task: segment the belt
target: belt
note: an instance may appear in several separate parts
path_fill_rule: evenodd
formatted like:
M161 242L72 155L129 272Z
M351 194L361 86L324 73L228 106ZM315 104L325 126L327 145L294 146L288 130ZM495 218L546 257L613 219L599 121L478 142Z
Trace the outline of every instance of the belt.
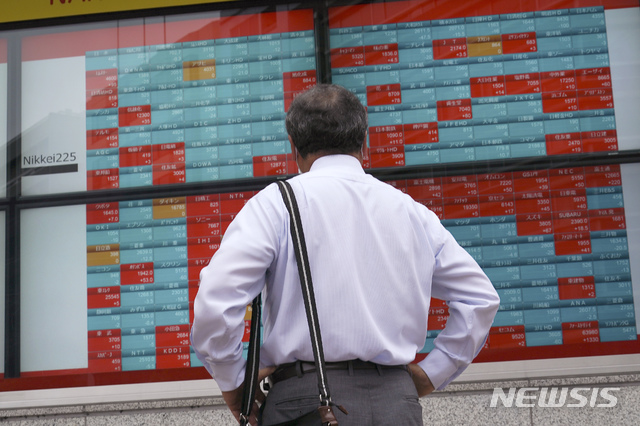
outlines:
M269 377L272 385L281 381L294 377L301 377L306 373L316 372L316 367L314 362L296 361L296 362L280 365ZM357 359L348 361L334 362L325 362L325 370L343 370L347 371L360 370L368 370L375 369L381 374L384 369L400 369L407 370L407 365L394 365L388 366Z

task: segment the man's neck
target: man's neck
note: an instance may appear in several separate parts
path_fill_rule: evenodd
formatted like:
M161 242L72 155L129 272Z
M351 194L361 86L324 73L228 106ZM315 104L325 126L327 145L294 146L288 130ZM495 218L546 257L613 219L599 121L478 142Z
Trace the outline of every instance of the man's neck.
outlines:
M299 153L296 157L296 161L301 172L304 173L308 172L311 168L314 162L319 158L329 155L334 155L336 154L322 153L312 153L314 154L309 154L305 157L302 157ZM358 160L362 165L363 159L362 152L353 153L343 154L352 156Z

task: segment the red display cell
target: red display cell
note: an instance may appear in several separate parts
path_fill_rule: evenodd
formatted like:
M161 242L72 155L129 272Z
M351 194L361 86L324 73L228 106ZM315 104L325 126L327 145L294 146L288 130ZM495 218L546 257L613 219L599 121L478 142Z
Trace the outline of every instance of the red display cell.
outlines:
M603 130L601 131L594 131L582 132L581 136L583 144L583 150L586 152L618 151L618 142L616 130Z
M576 91L562 91L558 92L542 93L542 104L544 113L567 112L578 110L578 99Z
M585 187L585 179L584 170L581 168L575 167L577 168L571 168L555 169L549 170L549 182L551 189L555 190L562 189L577 189Z
M574 233L578 232L589 232L589 213L585 210L579 210L575 211L553 212L553 227L556 233L566 232L570 232ZM583 238L589 239L589 236L585 234Z
M487 196L480 196L480 216L485 217L494 216L511 215L515 214L515 202L512 195L489 195Z
M217 216L202 216L200 217L195 217L187 218L187 233L188 237L202 237L221 236L221 229L220 218Z
M296 164L294 160L289 158L291 155L284 154L270 157L278 157L278 160L268 161L262 161L262 157L254 157L253 172L254 176L275 176L288 174L290 169Z
M195 282L196 284L196 289L198 284L200 271L206 266L207 266L212 256L207 257L199 258L198 259L190 258L188 261L188 277L190 284L190 292L192 287L190 283Z
M185 146L184 142L175 142L177 143L159 144L152 146L153 162L155 164L161 164L184 163L185 159Z
M497 173L495 174L488 174L478 175L477 179L478 181L478 188L479 194L487 195L490 194L512 194L514 191L512 175L509 173Z
M539 73L523 73L525 74L505 75L505 82L507 95L534 93L541 93L541 87Z
M445 328L447 320L448 320L449 316L448 308L438 308L434 310L431 308L428 317L428 330L441 330ZM433 314L432 311L437 311Z
M182 368L191 366L190 357L190 349L187 345L186 347L180 346L181 347L163 348L156 348L156 369Z
M133 147L124 147L119 149L119 163L120 167L130 167L152 165L152 159L151 146L135 146Z
M369 142L371 147L381 147L399 145L404 145L404 135L403 128L400 124L396 126L389 126L369 127Z
M120 127L134 126L149 125L151 124L151 105L140 105L138 106L120 107L118 111L119 123Z
M102 88L104 89L90 90L86 91L86 110L106 109L117 108L118 106L118 93L116 88Z
M452 177L448 177L442 178L443 193L443 197L448 198L471 196L477 196L479 192L478 189L478 185L475 176L456 176Z
M118 70L115 68L111 69L106 69L94 70L86 71L86 90L88 91L99 90L109 88L118 88Z
M188 256L191 259L203 258L210 259L220 246L221 236L211 236L209 237L198 237L188 238L187 248ZM220 228L222 228L222 224L220 224Z
M439 178L433 178L429 179L422 179L409 183L406 187L406 192L412 197L417 200L427 199L431 199L435 198L440 199L442 198L442 186Z
M479 204L476 200L472 200L471 197L460 197L462 198L450 199L444 199L444 218L447 219L469 218L480 217L480 208Z
M502 46L504 55L505 54L536 52L537 50L537 41L535 32L526 32L524 33L520 33L502 34Z
M190 337L189 332L190 328L188 324L179 325L157 326L155 330L155 346L158 348L171 347L190 346Z
M549 184L548 175L546 170L531 170L533 171L519 172L514 172L513 177L514 191L517 193L546 191L550 189Z
M516 194L514 198L515 198L515 202L516 212L519 214L527 214L546 213L551 212L551 201L550 197L546 197L534 198L535 197L527 198L522 198L523 196L532 195L538 195L529 193L530 194Z
M590 188L598 187L621 186L622 184L621 177L621 173L618 171L610 171L612 172L594 173L589 173L585 175L586 182L586 186Z
M466 38L455 38L451 39L445 39L433 40L433 56L434 60L457 58L465 58L468 56L468 52Z
M87 305L88 309L92 309L116 307L120 307L120 289L118 285L110 287L88 288L87 293Z
M88 352L104 352L117 351L121 350L121 330L117 329L113 329L109 330L96 330L88 332Z
M316 85L317 79L315 70L304 70L302 71L287 72L283 73L283 86L284 92L302 92Z
M437 122L426 122L428 123L403 124L404 138L404 144L434 143L439 141L438 126Z
M511 348L526 347L526 336L524 332L510 333L490 334L488 341L488 347L491 349L506 349Z
M611 88L611 82L610 67L604 67L602 68L582 69L576 70L577 89L583 89Z
M558 239L567 234L556 234L556 240L554 244L555 248L555 254L559 256L565 255L582 254L590 254L592 250L591 247L591 241L589 236L585 239L576 239L564 240ZM554 232L558 232L557 230ZM555 222L554 225L555 228Z
M124 285L146 284L154 282L154 267L152 262L147 263L127 264L120 265L121 284Z
M373 45L365 46L365 65L380 65L398 63L399 59L398 50L398 43L389 43L391 44Z
M220 204L219 197L216 193L215 195L210 195L188 196L186 208L187 210L187 217L203 216L216 215L220 214Z
M399 104L402 102L401 97L401 88L400 84L392 84L388 85L367 86L367 105L371 106L380 105Z
M375 168L386 167L405 166L405 157L404 150L400 147L394 146L396 147L388 147L371 149L370 152L371 162L371 166Z
M592 231L613 230L626 229L626 222L624 212L624 208L613 208L611 209L589 210L590 220L590 230Z
M551 214L543 214L539 213L537 214L520 214L516 215L516 223L518 236L538 235L547 234L553 234L553 224Z
M221 214L237 214L246 203L253 195L253 191L248 191L246 192L240 192L220 194L221 210Z
M542 90L544 92L569 91L576 90L577 86L575 72L574 70L560 70L562 71L541 72L540 74Z
M472 113L471 99L459 99L453 100L437 101L437 111L438 121L463 120L473 118Z
M89 352L88 357L88 370L93 373L104 372L117 372L122 371L121 351L111 351L109 352Z
M614 107L612 90L609 88L600 88L598 89L584 89L578 90L578 102L579 110L609 109Z
M87 150L104 149L113 148L118 147L119 139L118 128L111 128L107 129L88 130L86 133L87 142L86 146Z
M470 79L471 98L497 96L504 96L506 93L506 88L504 76L490 76L486 77L476 77Z
M86 207L86 220L88 225L108 223L115 223L119 222L119 204L116 202L105 202L107 203L89 204Z
M165 164L153 165L153 180L153 185L158 185L182 183L186 182L185 171L185 163L177 164Z
M363 47L347 47L341 48L331 49L331 67L334 68L365 66L365 55Z
M119 169L104 169L100 170L87 170L87 190L114 189L119 187Z
M599 329L597 328L593 328L589 329L563 329L562 332L563 340L563 344L576 344L595 343L600 342Z
M545 135L546 141L546 149L547 155L551 155L574 154L583 152L582 143L579 132L574 133L558 134L549 134Z
M583 277L572 277L558 278L558 292L560 300L582 299L589 298L595 298L596 294L595 281L593 276L585 276ZM574 326L567 325L566 327L578 328L580 323L574 323ZM587 323L582 325L589 326Z
M564 211L572 211L586 209L588 208L587 202L586 191L583 189L576 189L572 190L565 190L553 191L551 199L552 205L552 210L557 212Z

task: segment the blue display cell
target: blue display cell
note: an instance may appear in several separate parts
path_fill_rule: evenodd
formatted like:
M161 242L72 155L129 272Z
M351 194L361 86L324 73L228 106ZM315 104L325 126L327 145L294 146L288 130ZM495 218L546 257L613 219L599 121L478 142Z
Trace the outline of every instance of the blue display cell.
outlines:
M471 141L474 137L473 127L469 126L464 126L462 125L457 127L441 127L438 129L439 135L439 141L443 142ZM462 124L465 122L459 122Z
M600 342L625 341L633 341L637 340L637 332L636 327L613 327L609 328L600 328Z
M630 268L629 259L622 258L624 259L606 260L593 260L593 274L596 276L617 276L626 275L630 274ZM627 253L625 257L629 257Z
M378 126L393 125L402 124L402 112L398 110L399 111L381 112L369 112L368 116L369 126L373 127Z
M335 33L334 30L331 30L330 37L330 44L332 48L349 47L360 46L364 46L364 39L361 27L353 27L351 28L347 28L339 29L340 33Z
M598 319L597 314L597 306L573 306L571 307L561 307L561 314L562 322L572 322L595 321ZM580 304L580 301L575 302Z
M542 100L532 99L525 101L514 101L506 103L508 115L514 117L523 116L538 115L542 113ZM517 128L518 126L525 127L527 123L512 123L509 127Z
M155 267L154 282L157 283L186 283L188 279L188 268L184 267L166 268ZM164 294L160 291L156 291L156 304L169 303L173 300L172 298L165 301L164 299L160 298L159 294L169 295L171 293L177 294L178 289L170 289L164 290ZM185 295L188 296L188 289L184 288L179 291L185 291Z
M432 38L431 29L427 25L422 27L408 28L398 28L397 33L398 43L424 43L430 41ZM414 24L419 25L419 22Z
M120 172L119 184L120 188L129 188L143 186L150 186L153 184L152 173L149 172L137 173L128 172L127 170L121 169ZM127 171L127 173L123 172Z
M148 290L150 291L130 292L125 291L121 292L120 299L121 306L124 308L128 307L135 306L153 305L155 302L154 291ZM153 315L151 314L145 314L148 315Z
M151 262L154 261L153 256L153 249L149 248L145 248L129 250L125 250L121 248L120 253L120 260L122 264L139 263Z
M625 321L631 324L635 324L635 317L634 308L633 304L620 304L616 305L601 305L597 307L599 321Z
M189 300L188 289L173 289L171 290L159 290L155 292L156 303L159 304L186 303L188 307ZM158 318L159 313L156 313L156 321Z
M251 136L251 123L243 123L241 124L237 124L219 125L217 129L218 133L218 137L224 141L230 138L232 139L246 137Z
M619 282L598 282L595 284L596 288L596 296L600 298L603 297L616 297L631 296L633 292L632 285L630 281L623 281Z
M153 240L156 242L163 241L167 241L172 242L175 240L182 240L187 237L186 224L165 226L156 225L153 226Z
M498 311L494 319L493 323L493 327L509 326L516 325L524 325L524 313L521 311Z
M282 62L279 60L265 60L261 61L251 62L249 65L249 71L250 75L260 76L264 75L273 74L278 74L282 73Z
M489 278L493 282L501 282L517 280L521 279L520 271L520 267L514 266L507 266L505 267L485 267L484 271Z
M183 92L181 89L173 89L169 90L157 90L151 91L151 104L153 105L182 106L182 102L184 101Z
M216 66L216 78L221 79L244 77L249 76L249 63L234 63L232 64L220 64Z
M217 93L217 86L209 86L207 87L187 87L182 90L185 103L186 102L208 101L212 104L214 104Z
M252 41L248 43L249 55L267 55L280 54L282 51L281 41L278 35L272 35L271 39L266 40ZM264 38L268 38L270 36L265 34Z
M455 148L441 149L440 156L440 160L444 163L455 162L472 161L476 160L475 154L475 150L472 146L467 148Z
M506 61L503 63L504 73L506 75L511 75L528 73L539 72L540 68L537 59L523 59L521 60L516 60Z
M118 66L118 59L117 55L92 56L88 56L90 52L87 52L87 56L85 60L85 66L87 71L101 70L106 69L116 69Z
M120 315L111 315L106 314L102 315L93 316L89 315L87 319L87 326L89 331L99 330L118 329L121 327L121 320Z
M469 79L469 67L466 65L456 65L454 66L439 66L435 67L434 71L436 80Z
M220 179L240 179L254 176L253 175L253 169L251 164L240 164L236 165L231 165L221 166L219 169Z
M523 242L519 244L519 254L521 258L530 258L535 259L536 263L539 259L543 259L543 261L549 261L550 257L555 256L555 247L553 241L546 241L542 242L531 242L525 243ZM533 262L534 260L530 261Z
M183 112L184 114L184 120L188 122L197 121L199 125L206 126L215 122L208 120L213 120L217 118L217 106L213 105L208 106L204 106L188 108L184 108Z
M99 273L97 272L87 273L87 288L93 288L111 286L116 286L120 284L120 272L103 272Z
M440 156L438 150L422 150L418 151L405 152L405 165L422 165L435 164L440 163Z
M149 91L139 91L141 92L123 93L118 94L118 103L119 107L135 106L142 105L151 105L151 97Z
M153 250L153 260L157 262L170 261L183 260L187 260L187 254L186 239L183 241L176 241L168 242L169 247L155 247ZM178 245L182 243L185 245Z
M199 143L203 146L210 146L218 142L214 141L218 136L218 126L206 126L204 127L198 127L188 128L184 129L184 139L186 143Z
M402 112L402 123L407 124L433 122L437 121L437 108L428 108L420 109L416 108L412 109L406 110ZM410 106L412 108L418 106L425 105L423 104L415 104Z
M211 45L212 46L192 47L183 47L182 54L182 61L191 61L200 60L213 59L216 57L215 50L215 46Z
M186 173L186 178L188 182L199 182L212 181L220 179L219 171L218 167L202 167L198 168L187 168Z
M567 36L553 37L537 37L537 48L539 52L544 53L551 51L554 51L572 48L571 38L568 34Z
M315 56L313 51L298 53L298 57L286 58L282 60L282 68L283 72L291 72L307 70L315 70L316 68Z
M118 168L119 164L119 154L103 155L95 155L89 156L90 152L87 152L87 170L96 170Z
M481 160L502 159L511 157L511 150L509 146L505 145L495 145L493 146L483 146L475 148L476 154L476 160Z
M545 31L556 31L560 29L570 28L570 18L568 14L565 14L560 16L536 17L534 20L536 29L539 33Z
M87 231L86 236L87 245L113 244L120 242L119 232L116 228L112 230L92 231L91 232Z
M155 356L148 356L138 357L133 356L129 357L122 357L122 370L125 371L150 370L154 370L156 367L155 360Z
M518 246L515 244L507 244L505 245L492 245L490 246L486 245L482 247L483 254L483 258L487 260L498 260L514 258L518 258ZM483 236L485 236L483 231Z
M149 227L131 228L126 228L126 227L120 230L120 242L123 244L127 243L144 242L149 242L153 241L153 229Z
M218 147L214 146L207 147L191 148L186 149L185 156L185 164L189 167L195 168L196 167L202 167L206 166L217 165L218 155Z
M281 47L283 52L305 52L309 51L313 52L315 46L314 39L311 35L307 37L285 38L281 39Z
M184 114L182 108L176 108L178 109L162 110L151 110L151 119L153 124L155 125L173 123L180 123L180 126L184 120ZM154 134L155 137L155 131Z
M127 335L125 334L121 336L121 341L123 353L123 359L129 358L130 351L147 350L155 348L155 334L145 334Z
M287 154L291 152L289 141L283 138L282 140L270 142L262 142L254 143L252 151L253 156L259 156L278 155Z
M225 59L236 60L240 58L246 57L249 53L248 48L248 44L243 42L235 43L225 44L225 40L220 39L216 41L216 58ZM225 61L221 61L217 64L223 63L224 65Z
M434 90L433 100L435 100L435 90L431 88L432 87L435 74L433 68L421 68L402 69L399 71L400 75L400 80L402 83L403 92L407 89L411 89Z
M432 36L434 40L442 39L461 38L467 36L466 32L463 18L452 19L460 23L453 25L438 25L439 21L433 21L432 26ZM453 21L449 19L445 21Z
M556 268L558 278L561 277L592 276L594 271L592 262L585 261L581 262L577 262L557 263Z
M255 96L258 95L260 100L265 100L265 101L282 99L283 91L283 84L282 80L272 80L268 81L261 81L249 82L251 94Z
M614 193L611 194L587 195L587 200L588 208L591 209L619 208L624 207L623 197L622 193Z
M218 105L218 116L221 118L226 118L249 117L251 114L251 104L247 103L236 103L232 104L222 104Z
M543 279L550 278L554 278L557 276L556 271L556 265L551 263L546 264L538 265L524 265L520 266L520 271L522 279L529 280Z
M544 325L559 324L561 323L561 316L559 308L555 308L551 309L527 309L523 310L524 314L525 324L531 325L540 324Z
M393 70L389 71L373 71L365 73L365 80L367 86L378 85L393 84L400 83L400 75L398 70ZM379 69L383 69L381 65Z
M573 35L571 36L572 42L573 47L582 49L589 48L595 49L600 48L607 48L607 37L604 32L597 34L589 34Z
M398 38L395 29L395 25L393 25L394 28L389 28L388 30L372 31L363 33L363 39L364 45L382 45L390 43L398 43Z
M169 310L156 312L156 325L159 326L175 325L184 324L189 324L189 318L188 303L184 303L182 306L183 310Z
M252 102L250 106L251 115L256 116L265 117L271 120L280 120L277 122L283 126L285 115L285 111L284 102L281 98L277 100L272 100L264 101Z
M87 115L86 120L86 124L87 130L99 129L118 128L118 114L112 114L106 115L92 116Z
M177 84L181 84L183 80L182 64L180 62L180 68L176 69L157 71L149 71L151 84L166 84L168 85L173 83Z
M606 130L610 130L615 129L615 120L614 116L610 115L609 116L580 118L580 127L581 131L589 131Z
M531 347L553 345L562 345L562 331L539 331L537 332L525 332L525 338L527 347Z
M252 148L251 144L238 144L236 145L221 145L219 148L219 158L222 160L232 159L232 160L245 158L246 159L250 159L252 156Z
M121 316L122 328L146 328L155 326L155 316L153 310L153 304L146 307L147 311L144 312L145 306L138 306L129 308L128 311L134 311L130 313L129 312L125 313L124 308Z
M494 139L498 139L505 138L509 136L509 129L508 124L492 124L490 125L477 125L473 127L473 132L475 140Z
M605 23L605 19L604 12L599 13L591 13L575 14L570 16L570 22L571 28L587 28L604 27Z
M612 238L597 238L591 237L591 245L592 253L611 253L622 252L626 253L628 250L628 243L626 237Z
M522 293L522 289L518 288L508 288L506 289L498 289L496 290L500 298L501 302L505 304L518 303L523 301Z
M149 86L151 82L151 76L149 72L133 72L135 73L121 74L118 77L118 85L120 93L129 93L125 88L131 88L130 91L137 90L141 87Z
M480 77L501 75L505 74L503 62L490 62L488 63L472 63L468 65L470 77Z
M481 229L482 235L485 240L504 238L517 236L517 227L515 222L512 221L514 220L513 216L507 216L505 222L498 223L482 224Z
M468 37L479 36L496 35L501 33L501 23L498 21L499 17L497 16L490 16L486 17L481 17L485 19L481 22L467 22L465 28L466 26L466 36ZM474 19L473 17L468 19Z
M522 298L524 302L545 302L558 300L558 287L554 285L553 286L526 287L521 289L522 294Z
M544 120L544 129L546 134L553 134L567 132L579 132L580 130L579 119L576 118L564 119Z
M432 108L435 107L436 96L435 92L435 88L412 88L410 84L408 88L403 88L401 92L402 99L403 105L407 106L411 109L411 104L415 104L424 105L424 103L428 103Z
M511 145L511 157L514 158L521 157L538 156L542 156L546 155L546 146L544 142L538 143L523 143L515 144Z
M462 83L449 86L439 87L436 88L436 96L437 100L444 100L463 99L471 97L470 88L467 81L466 83Z
M552 57L540 58L538 59L541 72L545 72L574 69L574 61L572 56L556 56L555 57L556 52L549 52L555 56Z

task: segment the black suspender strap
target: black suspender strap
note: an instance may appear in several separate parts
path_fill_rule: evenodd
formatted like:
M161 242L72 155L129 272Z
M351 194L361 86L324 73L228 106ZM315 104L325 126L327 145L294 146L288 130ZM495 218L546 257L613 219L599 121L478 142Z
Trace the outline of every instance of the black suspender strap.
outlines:
M243 392L243 398L241 407L240 422L242 426L248 425L249 417L258 385L258 379L260 351L261 294L259 294L252 302L251 326L250 330L249 349L245 373L245 386Z
M311 338L312 347L318 378L318 383L322 405L329 405L331 401L328 388L325 367L324 355L321 336L319 326L309 262L300 215L296 199L292 189L289 183L285 181L278 181L279 188L290 216L290 230L293 241L300 279L301 283L304 302Z

